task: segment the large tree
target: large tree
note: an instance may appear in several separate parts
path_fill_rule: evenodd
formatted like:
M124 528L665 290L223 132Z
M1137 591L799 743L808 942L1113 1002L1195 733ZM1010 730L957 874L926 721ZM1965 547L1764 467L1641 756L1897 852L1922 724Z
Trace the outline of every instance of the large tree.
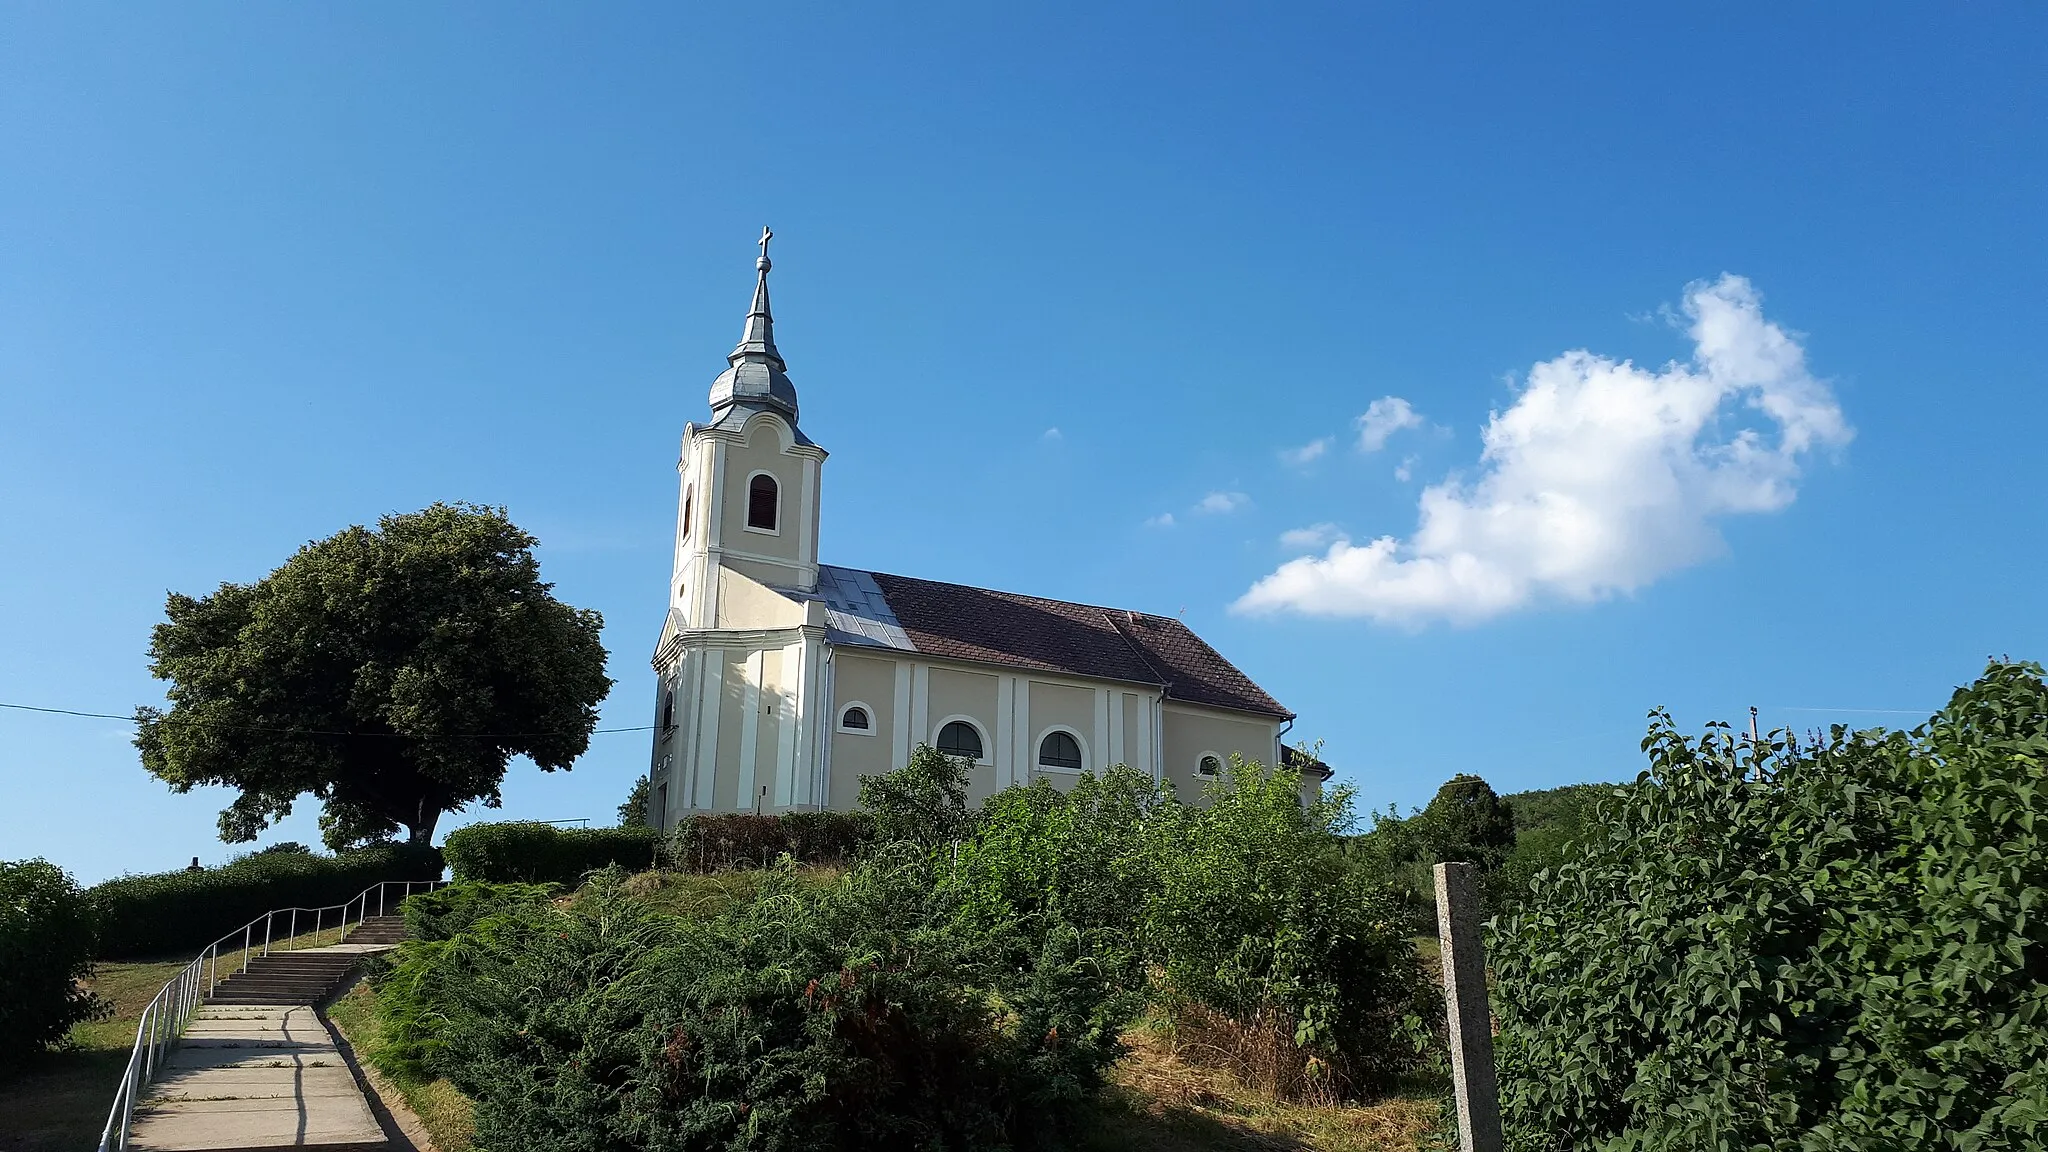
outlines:
M440 814L477 802L496 808L509 759L523 753L545 770L567 769L586 749L600 702L610 689L599 614L557 601L539 575L534 538L510 522L502 509L437 503L419 512L384 516L374 530L359 525L303 547L278 569L252 584L226 584L201 599L173 593L150 644L152 674L170 682L170 709L137 708L137 743L145 768L181 793L199 785L223 785L241 792L218 820L223 841L249 841L309 793L323 803L323 838L336 849L389 837L404 827L413 843L429 843Z

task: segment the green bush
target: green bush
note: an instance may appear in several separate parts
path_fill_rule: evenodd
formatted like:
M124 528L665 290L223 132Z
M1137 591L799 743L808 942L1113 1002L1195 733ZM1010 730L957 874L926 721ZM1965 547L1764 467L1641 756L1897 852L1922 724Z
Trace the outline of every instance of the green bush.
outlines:
M1101 959L1120 986L1145 991L1148 970L1161 976L1156 991L1180 1023L1203 1032L1200 1045L1247 1053L1222 1062L1282 1096L1363 1094L1387 1089L1421 1064L1438 1003L1412 946L1396 895L1345 856L1341 833L1348 829L1349 793L1342 790L1304 808L1298 773L1239 762L1227 783L1211 787L1207 809L1179 804L1147 775L1117 766L1099 779L1086 774L1065 794L1043 783L990 797L946 880L963 892L963 916L981 929L1044 919L1097 935Z
M701 872L763 867L785 853L800 865L850 861L872 837L872 820L864 813L798 812L779 815L727 814L690 816L679 822L665 843L665 863L679 871Z
M401 905L408 940L428 942L451 939L482 917L515 903L543 903L560 894L561 886L550 884L496 884L479 881L460 881L430 892L418 893L406 898Z
M933 857L886 849L833 885L813 888L788 869L772 871L755 899L702 920L666 915L626 893L620 872L600 873L567 907L524 903L487 916L451 942L405 945L378 995L408 999L409 1020L426 1024L425 1063L476 1100L476 1144L506 1152L583 1148L686 1149L1020 1148L1062 1146L1097 1092L1137 1000L1107 980L1085 933L1046 924L963 930L956 898L939 882Z
M588 873L616 865L633 871L647 870L657 863L660 834L648 827L590 828L561 828L538 822L501 822L470 825L447 835L443 849L455 879L503 883L554 883L575 886Z
M971 765L963 759L946 756L925 743L917 745L905 766L883 774L860 777L857 803L873 822L876 841L921 843L928 846L961 838L971 826L974 818L966 806L966 785Z
M43 859L0 863L0 1069L14 1067L33 1054L63 1042L73 1024L110 1015L111 1008L79 984L93 973L94 925L91 909L71 877Z
M1915 732L1834 732L1821 746L1795 746L1775 735L1768 754L1756 755L1723 724L1689 741L1659 712L1644 743L1651 767L1605 802L1575 858L1536 877L1525 910L1500 923L1490 950L1498 981L1502 1098L1512 1146L1521 1150L1600 1149L2037 1150L2048 1119L2048 897L2048 689L2038 665L1997 663Z
M1440 996L1417 958L1398 894L1347 858L1341 842L1350 825L1350 791L1342 788L1304 806L1298 772L1239 762L1225 781L1209 786L1209 808L1166 806L1150 831L1156 886L1146 910L1143 939L1169 998L1219 1014L1249 1033L1276 1032L1278 1042L1250 1069L1282 1095L1325 1088L1339 1096L1385 1091L1422 1064L1435 1021L1441 1013Z
M84 893L97 918L101 957L162 957L202 948L268 911L294 906L310 908L341 904L380 881L439 877L442 866L439 852L395 843L326 857L295 851L256 852L216 868L118 877L90 888Z

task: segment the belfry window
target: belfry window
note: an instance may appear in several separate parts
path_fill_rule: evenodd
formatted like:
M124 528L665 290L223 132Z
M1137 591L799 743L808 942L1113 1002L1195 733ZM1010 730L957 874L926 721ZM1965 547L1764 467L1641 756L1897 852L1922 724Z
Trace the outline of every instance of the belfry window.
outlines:
M749 481L747 527L775 532L778 525L779 490L776 480L770 475L758 474Z
M686 487L683 506L681 525L681 536L686 539L690 536L694 501L694 486Z
M945 755L979 761L983 755L983 746L979 732L969 723L962 721L954 721L945 725L938 734L937 750Z
M1062 731L1053 731L1042 740L1038 758L1039 767L1077 771L1083 767L1083 758L1079 743L1073 735Z
M663 704L661 725L664 730L674 729L675 725L675 697L674 690L665 690Z

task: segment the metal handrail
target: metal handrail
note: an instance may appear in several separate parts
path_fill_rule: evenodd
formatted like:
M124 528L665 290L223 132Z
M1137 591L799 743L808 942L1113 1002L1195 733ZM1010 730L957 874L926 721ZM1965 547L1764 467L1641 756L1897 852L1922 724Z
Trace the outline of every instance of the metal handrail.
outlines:
M299 914L313 914L315 937L323 930L325 912L337 911L338 943L345 941L353 907L357 926L366 918L369 901L374 893L382 917L392 905L389 888L403 886L398 900L447 885L448 881L425 881L382 881L343 903L315 908L291 907L271 910L210 944L163 987L142 1012L130 1058L98 1146L98 1152L127 1152L135 1103L142 1089L149 1085L196 1010L220 982L219 967L223 946L241 936L240 969L229 968L228 976L247 969L252 957L269 955L278 917L287 917L289 940L296 939ZM253 929L260 924L266 929L262 941L256 940Z

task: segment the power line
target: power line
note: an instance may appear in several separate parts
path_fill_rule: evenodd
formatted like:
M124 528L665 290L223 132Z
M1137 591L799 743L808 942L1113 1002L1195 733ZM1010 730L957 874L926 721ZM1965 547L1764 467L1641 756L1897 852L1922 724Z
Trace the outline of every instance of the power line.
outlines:
M568 731L491 733L433 733L419 734L364 732L292 728L239 724L198 722L204 726L292 735L402 739L482 739L574 735ZM136 724L137 718L132 716L0 702L0 708L59 715L116 720ZM592 729L590 734L653 731L656 725L601 728Z

